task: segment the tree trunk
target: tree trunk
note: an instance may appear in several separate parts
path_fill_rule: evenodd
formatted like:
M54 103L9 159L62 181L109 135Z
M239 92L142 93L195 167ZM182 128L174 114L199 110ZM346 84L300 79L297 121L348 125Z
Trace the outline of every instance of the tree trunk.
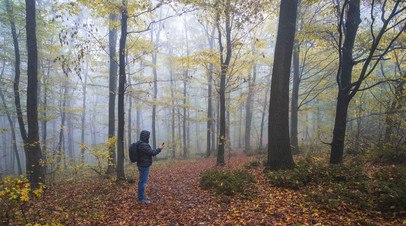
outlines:
M67 135L68 141L67 139L68 145L66 146L68 146L67 150L68 150L69 163L73 163L74 161L74 144L73 142L74 138L73 133L72 116L73 116L71 112L70 114L68 111L67 116ZM72 107L70 98L67 100L67 104L68 108L70 108Z
M86 62L86 67L84 75L83 91L82 108L83 111L81 117L81 148L80 159L80 163L84 164L85 150L86 150L85 145L85 130L86 112L87 94L87 86L88 72L89 62Z
M268 139L269 143L268 150L268 155L267 168L273 170L294 168L294 163L291 151L289 133L289 91L290 71L291 63L295 32L297 9L297 0L282 0L281 2L277 37L275 49L271 88L268 128Z
M116 55L117 35L117 30L114 25L117 20L118 15L114 14L110 14L109 17L109 62L110 60L109 67L109 108L108 119L109 117L108 126L108 138L110 139L115 136L115 117L117 85L117 68L118 68ZM115 145L109 145L109 155L107 173L109 174L113 172L115 168L116 160Z
M58 170L60 166L61 162L64 152L64 148L63 144L65 137L65 131L66 111L67 96L68 88L68 75L65 76L67 77L62 78L66 80L64 80L62 102L60 106L61 118L61 122L59 132L59 139L56 150L53 154L56 159L56 170Z
M43 159L39 138L38 117L38 102L37 104L38 96L37 90L38 82L38 78L37 74L38 66L37 39L36 41L36 22L35 1L26 0L26 23L27 45L27 53L28 57L27 70L28 79L27 92L27 118L28 130L27 141L25 146L26 154L26 173L32 187L37 188L40 184L45 182L45 166L41 163Z
M214 133L213 128L213 118L212 99L212 78L213 64L210 64L209 68L208 83L208 97L207 124L207 136L206 157L209 157L211 154L211 134Z
M385 124L384 143L388 143L391 142L391 138L393 133L393 131L397 125L401 125L401 122L399 120L403 117L395 115L402 109L402 108L405 102L405 89L404 87L406 83L406 74L402 69L401 64L399 61L399 59L398 55L395 51L394 54L396 61L396 67L398 68L401 79L401 80L396 86L395 91L390 108L386 111L385 120Z
M0 99L2 100L4 109L9 123L12 137L12 144L14 153L17 163L18 175L22 175L22 170L21 163L19 155L17 146L17 142L15 130L15 126L10 113L6 104L6 100L5 99L1 87L0 90ZM2 77L4 72L5 66L5 60L3 63L2 71L0 75L0 80Z
M351 87L353 63L353 59L352 55L355 39L360 22L360 0L350 0L348 6L348 10L345 27L345 39L342 48L340 45L340 50L342 55L342 59L339 66L338 78L339 84L339 89L337 101L335 121L333 133L333 139L331 144L332 148L331 147L330 164L338 164L342 162L343 156L344 144L346 128L347 112L350 99L348 95L349 95Z
M117 164L116 171L118 180L125 180L124 167L124 128L125 124L124 111L125 113L124 105L125 87L126 83L125 58L126 45L127 31L127 21L128 17L127 12L127 0L122 1L123 4L121 12L121 34L119 48L119 77L118 100L118 124L117 147Z
M20 56L20 52L18 38L16 30L14 15L12 6L10 2L10 0L5 0L6 4L6 7L9 19L11 30L13 40L14 50L14 54L15 60L14 65L15 75L13 88L14 90L14 96L16 109L17 117L18 122L21 136L24 142L25 145L27 141L27 134L22 113L19 89L20 77L20 63L21 59ZM24 149L26 149L25 146Z
M349 102L347 99L347 96L344 92L344 94L339 91L339 95L336 108L336 114L333 134L332 149L332 150L330 158L330 163L335 164L341 163L342 161L343 156L344 144L346 128L347 117L347 113Z
M129 93L131 94L127 96L128 98L128 115L127 140L128 148L127 146L126 151L131 145L133 141L132 140L132 109L133 105L132 100L132 93ZM131 76L129 76L128 79L128 85L130 88L131 84ZM128 74L131 75L131 69L129 64L128 67ZM128 58L128 54L126 54L126 62L129 62Z
M48 66L46 75L45 73L42 80L43 92L43 104L42 102L43 107L42 118L43 116L42 123L42 145L44 153L46 153L47 147L47 113L48 95L47 80L49 77L51 68L51 63L52 62L48 61ZM46 156L47 155L44 155L44 159Z
M249 74L248 81L248 93L246 105L246 109L245 128L245 148L244 153L246 154L250 154L251 152L251 148L250 144L251 134L252 114L252 109L253 95L254 95L253 91L255 84L256 80L257 70L255 63L256 62L253 62L252 71L252 78ZM253 58L256 54L255 41L252 45L252 52Z
M170 59L169 66L170 70L170 74L171 94L171 105L172 103L171 112L171 140L172 158L175 158L176 153L176 149L175 130L175 126L176 128L175 121L175 104L174 92L175 86L174 81L173 62L171 58ZM172 47L170 47L169 53L169 57L173 55L173 51Z
M155 35L155 44L154 41L153 30L151 30L151 42L154 43L154 51L152 54L152 68L154 81L153 82L153 88L154 86L153 93L153 98L154 102L152 108L152 146L155 150L156 146L156 109L157 105L156 105L158 89L157 84L157 55L159 44L160 34L161 30L161 26L162 25L158 24L158 29ZM161 7L160 14L160 20L162 17L162 9Z
M189 71L188 69L189 65L187 62L186 68L184 72L183 97L183 148L183 158L187 158L189 153L188 154L189 144L189 127L187 126L188 122L188 111L186 106L187 104L187 83L189 76ZM184 18L185 39L186 43L186 54L187 60L188 62L189 54L189 47L188 32L187 23L185 17Z
M217 160L217 165L224 165L225 163L224 158L225 146L227 142L226 131L226 105L225 101L226 89L226 76L228 72L228 68L230 63L232 54L231 37L230 7L230 0L226 0L226 8L224 12L225 16L225 25L226 47L226 53L224 59L224 49L222 41L222 30L220 26L220 15L217 15L216 21L218 36L219 47L221 68L220 79L220 87L219 91L220 99L220 111L219 116L220 120L219 124L220 128L218 149Z
M187 113L186 109L187 97L186 98L187 92L187 84L186 80L187 76L187 71L185 71L183 86L183 121L183 125L182 129L183 135L183 158L187 158L187 153L188 155L187 148L188 150L187 143Z
M137 127L136 133L137 139L141 132L141 115L142 113L139 105L137 105L136 108L136 126L137 124L136 129ZM142 79L143 75L144 66L142 61L140 61L140 76Z
M259 144L259 149L261 150L263 147L263 133L264 129L265 121L266 110L268 105L268 97L270 90L270 88L266 88L265 99L264 105L262 110L261 123L260 135Z
M395 92L390 108L387 110L385 118L385 127L384 142L388 144L391 140L391 139L395 126L400 124L396 118L396 114L402 107L404 103L404 100L401 100L405 98L404 90L405 80L404 80L400 82L399 82L395 89Z
M239 119L238 136L238 148L241 149L243 144L242 143L242 133L243 125L242 127L243 121L242 123L243 119L243 110L244 106L242 104L239 109Z
M298 109L299 87L300 81L299 64L299 60L300 46L298 40L295 40L295 43L293 51L293 81L292 88L291 109L291 115L290 122L291 120L290 129L291 144L292 150L292 154L299 154L298 137Z

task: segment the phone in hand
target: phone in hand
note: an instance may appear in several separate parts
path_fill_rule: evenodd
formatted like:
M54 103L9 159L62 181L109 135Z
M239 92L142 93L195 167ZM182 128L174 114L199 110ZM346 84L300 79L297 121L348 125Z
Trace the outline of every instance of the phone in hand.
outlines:
M164 145L166 143L164 142L161 144Z

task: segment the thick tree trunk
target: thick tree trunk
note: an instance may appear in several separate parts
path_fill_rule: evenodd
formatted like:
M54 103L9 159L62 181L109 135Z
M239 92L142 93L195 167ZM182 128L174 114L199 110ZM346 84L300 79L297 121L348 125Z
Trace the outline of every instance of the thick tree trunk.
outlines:
M291 151L289 133L289 86L290 70L294 40L297 10L297 0L281 0L279 21L277 38L276 43L273 68L269 112L268 131L268 139L269 143L268 150L268 155L267 168L273 170L294 168L294 163Z
M117 85L117 70L118 68L116 55L117 35L117 30L114 25L117 20L118 15L114 14L110 14L109 17L109 62L110 60L109 67L109 110L108 119L109 117L108 126L108 137L109 139L115 136L115 117ZM109 145L109 155L107 173L109 174L113 172L115 168L116 160L115 145Z
M28 78L27 93L27 117L28 131L27 140L25 148L26 152L26 173L32 187L37 188L40 184L45 182L45 166L41 163L43 159L39 138L38 117L38 95L37 90L38 82L38 78L37 74L38 70L38 59L36 33L36 16L35 1L26 0L26 23L27 45L28 64L27 71Z
M226 119L225 114L226 116L225 101L225 76L226 70L222 69L222 71L220 83L220 128L219 143L217 159L217 165L224 165L225 163L224 159L224 155L226 140L226 127L225 122L226 124Z
M336 164L342 162L343 156L344 144L346 128L347 117L347 113L349 102L346 93L340 93L339 91L339 95L336 108L336 114L333 134L332 149L331 155L330 158L330 163Z
M118 118L117 153L117 162L116 171L118 180L125 180L124 167L124 132L125 122L124 111L125 113L124 104L125 91L126 79L126 73L125 69L126 65L125 58L126 45L127 31L127 21L128 17L127 12L127 0L122 1L123 4L121 14L121 34L119 48L119 77L118 100Z
M220 87L219 91L220 99L220 109L219 115L220 120L219 124L220 128L218 150L217 161L217 165L224 165L225 163L224 158L225 146L227 142L226 131L226 103L225 99L226 91L226 76L228 72L228 68L230 64L232 54L231 37L230 7L230 0L226 0L226 8L224 12L225 18L225 26L226 48L226 53L224 59L224 49L222 41L222 34L220 26L220 19L218 14L216 19L218 36L219 47L221 68L220 79Z
M339 67L338 78L339 84L339 89L337 101L335 121L331 146L332 146L331 150L330 161L331 164L337 164L342 162L343 156L344 144L346 127L347 113L348 107L350 100L349 93L350 93L352 77L352 71L354 64L352 55L355 39L360 22L360 0L350 0L348 6L348 10L345 27L346 27L345 34L345 39L343 45L340 49L342 57Z

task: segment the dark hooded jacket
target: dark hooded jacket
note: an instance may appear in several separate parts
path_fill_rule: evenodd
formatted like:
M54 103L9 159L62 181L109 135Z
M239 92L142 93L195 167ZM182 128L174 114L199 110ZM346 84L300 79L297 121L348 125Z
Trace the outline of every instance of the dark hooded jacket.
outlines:
M162 149L156 148L158 149L153 150L149 144L149 142L150 132L148 131L143 130L140 134L140 140L136 142L137 147L137 151L138 157L137 166L142 167L148 167L152 165L152 156L154 156L160 153Z

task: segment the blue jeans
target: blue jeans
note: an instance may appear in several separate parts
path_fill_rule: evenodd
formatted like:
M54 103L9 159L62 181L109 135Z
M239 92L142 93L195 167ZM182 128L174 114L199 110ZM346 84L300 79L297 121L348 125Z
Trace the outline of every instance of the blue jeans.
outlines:
M144 194L146 186L148 181L149 171L149 167L138 167L139 173L138 191L138 200L142 201L143 200L145 199L145 195Z

